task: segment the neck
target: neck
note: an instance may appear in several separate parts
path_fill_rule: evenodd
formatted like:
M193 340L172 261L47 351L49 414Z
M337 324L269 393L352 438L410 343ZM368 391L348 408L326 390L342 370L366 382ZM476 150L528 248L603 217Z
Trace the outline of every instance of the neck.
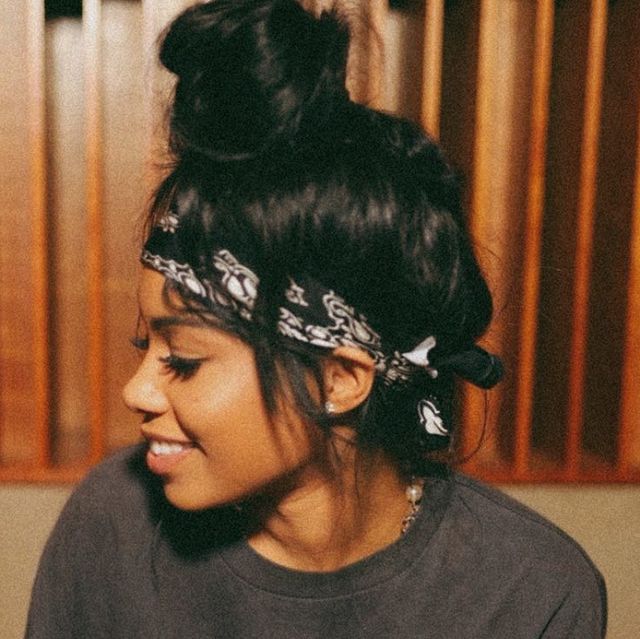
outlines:
M398 539L403 519L408 513L409 507L405 493L407 483L401 476L395 464L384 455L359 453L357 459L353 449L340 453L340 461L313 465L302 470L292 486L279 494L249 505L257 525L247 541L255 551L275 563L298 570L319 572L336 570L372 554Z

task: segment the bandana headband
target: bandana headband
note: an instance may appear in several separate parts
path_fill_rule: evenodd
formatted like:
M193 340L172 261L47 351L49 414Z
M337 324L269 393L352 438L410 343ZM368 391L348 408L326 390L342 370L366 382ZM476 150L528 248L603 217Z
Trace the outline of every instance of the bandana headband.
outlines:
M430 361L430 352L436 345L435 336L429 336L409 352L384 352L380 335L370 326L366 317L359 313L334 291L325 287L314 279L304 275L290 277L278 315L277 331L284 337L317 347L332 350L341 346L354 346L365 350L374 360L376 372L388 386L406 383L417 369L422 369L432 378L436 378L440 369L453 373L482 388L490 388L500 380L504 372L499 358L475 345L440 361L436 369ZM243 264L226 248L217 249L212 256L215 280L200 277L185 258L181 246L181 238L189 233L180 228L179 217L170 211L162 217L150 233L141 256L141 262L192 293L207 306L230 309L246 321L251 321L258 294L259 278L250 268ZM438 398L427 391L418 401L415 416L432 449L447 447L450 433L445 425Z
M409 353L384 353L380 335L371 327L366 317L359 313L334 291L325 287L312 278L303 275L290 278L278 314L277 330L283 336L313 346L332 350L341 346L354 346L365 350L373 358L376 371L388 385L408 380L417 367L423 368L434 378L438 372L430 366L429 353L436 345L435 337L429 336ZM199 276L183 256L180 244L179 218L170 212L160 219L148 238L141 256L142 263L185 288L209 306L231 309L246 321L251 321L258 294L259 278L250 268L243 264L226 248L215 250L212 260L216 275L215 282Z

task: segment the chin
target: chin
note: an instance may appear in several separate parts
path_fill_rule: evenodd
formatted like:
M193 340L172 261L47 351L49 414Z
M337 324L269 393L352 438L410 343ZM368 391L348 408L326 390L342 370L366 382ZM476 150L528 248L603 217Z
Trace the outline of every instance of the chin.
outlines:
M189 511L196 511L214 508L224 505L225 500L212 499L211 496L204 495L190 487L182 486L174 482L167 482L164 486L164 491L167 501L180 510Z
M169 481L164 486L164 493L167 501L175 507L181 510L191 512L218 508L230 505L241 500L241 495L234 494L212 493L203 492L201 487L185 486L178 483Z

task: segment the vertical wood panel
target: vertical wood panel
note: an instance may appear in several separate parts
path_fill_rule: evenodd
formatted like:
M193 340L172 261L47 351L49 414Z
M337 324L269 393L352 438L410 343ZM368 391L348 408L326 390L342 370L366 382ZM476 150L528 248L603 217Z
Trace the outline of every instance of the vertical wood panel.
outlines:
M87 369L87 333L88 317L86 257L87 236L86 227L84 105L83 59L80 54L83 44L81 19L77 17L60 17L46 22L46 49L48 188L50 259L49 281L50 299L52 401L50 410L52 423L53 457L55 463L68 464L86 457L89 443L87 428L89 422Z
M424 98L423 80L424 72L424 61L423 44L425 28L424 5L420 2L411 2L400 6L392 5L387 14L383 28L384 44L384 99L382 105L383 110L387 111L416 122L421 122ZM438 94L441 89L437 86Z
M0 3L0 55L3 61L0 71L0 132L2 136L3 153L0 159L0 213L2 221L0 227L0 460L4 463L35 461L39 454L38 429L34 427L36 378L34 345L42 340L36 337L33 307L37 302L34 296L33 283L34 272L33 241L34 203L30 180L36 156L32 148L36 113L29 110L36 106L32 99L30 81L37 88L37 77L28 74L36 72L28 45L30 36L30 2L15 3Z
M577 226L582 156L582 146L590 24L590 0L579 0L572 3L555 3L552 76L546 155L545 202L537 325L535 386L533 403L532 440L534 451L556 470L564 465L566 457L566 441L568 414L568 383L570 367L570 326L573 313L574 269L576 248L574 230Z
M441 142L455 166L467 176L472 175L474 164L474 141L475 137L478 71L479 59L478 49L480 16L480 3L475 2L447 2L445 6L442 60L441 103L439 128ZM468 409L461 415L458 447L464 459L476 450L483 436L483 407L480 413L472 414ZM469 196L469 187L466 192Z
M491 198L490 189L491 176L490 149L492 140L491 119L492 102L496 88L494 82L494 48L496 44L494 31L497 20L497 9L496 0L481 0L478 52L478 69L476 95L473 182L471 220L471 233L474 238L480 238L484 229L487 225Z
M483 261L486 235L491 207L491 195L492 99L495 88L493 80L495 57L495 32L499 9L495 0L481 0L479 14L475 118L473 149L472 184L469 229L475 244L479 248L477 252L483 269L487 271L487 265ZM486 423L493 424L492 417L487 415L486 395L478 389L468 386L464 390L464 415L463 424L465 440L462 447L465 452L471 452L482 438ZM482 448L470 462L475 466L482 458L492 464L498 457L497 447L498 439L495 435L495 431L491 430L489 436L485 438Z
M477 455L479 466L508 466L513 462L514 450L515 375L510 372L516 369L517 347L516 341L521 301L523 250L525 231L524 215L530 167L528 159L532 113L531 93L532 77L538 62L535 57L536 4L510 0L484 2L481 8L476 118L472 180L473 191L471 228L479 259L494 294L494 320L484 341L488 349L500 352L510 373L499 387L487 395L487 430L491 443L487 443ZM474 398L469 404L473 420L485 412L485 393L470 388L467 395Z
M633 207L633 225L631 231L630 264L626 316L626 335L622 376L621 417L618 454L618 471L626 477L632 468L640 468L640 320L640 249L640 109L638 109L638 123L636 145L636 165L635 188Z
M31 0L28 4L28 41L29 123L31 155L31 168L33 248L33 268L34 296L37 301L33 306L35 383L34 396L35 427L37 432L37 464L48 467L51 457L49 423L50 388L49 371L49 307L47 225L46 129L44 66L44 7L41 0Z
M148 151L147 116L143 78L152 58L152 51L147 57L143 43L142 9L139 3L119 0L103 0L101 37L104 96L102 101L104 139L103 150L104 193L103 240L104 264L103 268L105 336L105 369L103 379L105 390L105 414L107 427L107 449L112 450L139 439L139 418L126 408L121 398L122 388L140 360L128 340L135 332L137 313L136 296L140 250L139 235L140 221L148 198L144 169Z
M588 45L585 103L577 225L575 274L569 385L566 470L568 475L575 476L579 471L581 456L581 437L584 412L584 390L588 320L589 286L593 245L593 232L598 154L598 146L606 41L607 0L593 0L591 6L591 16Z
M535 363L535 358L542 244L542 222L544 210L545 170L553 35L554 0L538 0L536 14L533 74L532 83L531 136L529 154L529 164L530 168L526 209L526 223L524 239L522 310L520 329L520 348L517 374L518 378L516 405L516 445L514 459L514 470L517 475L523 475L527 472L531 450L531 432Z
M637 189L637 145L632 142L638 138L638 112L640 108L640 77L638 70L640 63L640 5L633 0L621 0L608 6L607 49L604 81L598 175L597 212L594 229L594 248L590 292L589 333L585 387L585 412L582 446L590 465L601 463L612 469L624 449L624 380L625 359L634 355L624 353L630 323L625 328L625 312L633 300L633 241L635 193ZM640 380L636 376L635 394L640 396ZM636 424L640 425L640 416L636 412Z
M426 0L424 28L423 70L422 89L423 95L421 121L426 131L436 138L440 136L440 119L442 68L444 25L444 0Z
M87 179L86 189L88 246L87 253L88 288L89 305L88 356L90 424L90 457L93 462L100 459L104 451L105 438L104 405L104 323L102 222L103 218L102 99L100 34L101 30L101 0L83 0L83 26L85 57L85 108Z
M368 4L369 20L372 27L369 34L367 71L368 75L367 90L367 104L373 108L384 108L383 76L384 72L384 32L388 9L387 0L370 0Z
M412 113L441 142L471 180L471 230L498 303L491 339L495 349L517 360L516 393L506 383L489 401L501 400L499 430L493 432L494 410L488 412L489 439L470 468L482 476L502 480L640 480L640 234L640 123L630 127L636 161L633 194L613 198L615 163L628 156L616 152L623 123L617 126L616 83L638 65L635 56L624 56L625 44L637 37L638 24L621 16L637 10L633 0L581 0L559 3L549 0L425 0L423 13L405 11L404 38L417 26L424 37L421 100ZM134 357L119 346L135 317L129 292L135 289L131 258L138 250L131 231L146 192L139 184L155 185L164 155L163 109L172 79L156 65L156 35L189 0L142 0L141 5L120 0L84 0L84 55L88 309L88 349L91 461L96 462L107 449L128 443L129 426L119 405L119 387ZM5 462L34 461L26 470L0 467L0 479L25 476L34 480L78 478L78 468L51 468L50 379L50 334L67 327L58 318L52 332L48 312L57 277L48 246L52 175L47 175L43 51L43 0L29 0L0 8L0 48L10 70L0 70L1 104L7 107L2 131L13 167L2 167L0 286L0 451ZM607 244L608 233L624 233L630 223L628 291L620 424L606 426L614 437L619 428L617 473L604 466L596 473L583 464L589 431L583 425L592 376L594 278L606 283L607 277L598 276L598 242ZM388 16L385 0L363 4L378 35L360 41L353 95L371 105L385 108L381 46ZM480 392L468 397L463 452L474 450L484 426L485 396ZM565 472L540 465L536 453L556 450L559 459L566 444ZM538 343L549 324L568 316L565 306L572 312L572 337L565 325L556 328L549 347ZM612 60L607 50L608 18L616 13L620 31ZM640 120L640 106L625 93L625 109ZM544 293L554 277L563 283L554 294ZM556 304L564 288L573 292L564 306ZM548 373L566 355L566 370ZM555 347L570 339L572 344L556 357ZM539 409L540 388L547 385L545 404ZM553 30L560 13L561 37ZM4 286L18 280L20 291ZM12 66L14 52L24 61ZM633 208L633 215L611 207ZM504 307L515 299L516 312ZM516 415L514 435L509 410ZM620 219L624 228L610 229Z
M349 5L341 7L347 17L351 32L351 38L347 71L347 88L353 101L373 107L381 107L384 101L383 80L383 72L384 28L387 11L386 0L373 0L369 2L357 5Z

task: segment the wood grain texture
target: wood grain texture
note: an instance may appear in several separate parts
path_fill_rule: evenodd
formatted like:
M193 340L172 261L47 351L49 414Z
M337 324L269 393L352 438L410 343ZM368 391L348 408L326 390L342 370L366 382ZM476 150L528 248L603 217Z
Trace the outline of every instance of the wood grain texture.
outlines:
M33 293L37 303L33 305L34 339L34 419L38 442L36 460L40 466L48 466L51 459L49 406L50 398L49 308L47 200L47 172L45 90L45 68L44 6L40 0L31 0L28 4L28 34L27 38L29 97L29 137L31 157L31 205L33 248Z
M88 355L87 332L88 313L86 257L87 237L85 186L84 71L82 55L82 24L78 18L60 18L46 22L48 194L50 253L49 283L50 289L51 407L53 457L54 463L64 463L86 457L88 448L87 426L89 422L87 365Z
M480 2L457 2L445 4L441 99L440 141L448 153L453 164L467 177L474 175L475 153L478 70L479 64ZM477 449L479 444L483 439L484 423L484 401L479 397L473 404L468 403L461 423L460 446L462 453L465 457ZM474 182L467 190L467 206L470 205L470 192L475 186Z
M542 230L544 206L546 151L553 42L554 0L538 0L536 12L531 99L531 130L528 162L529 171L525 214L526 218L523 249L522 311L519 330L518 379L515 416L515 437L514 474L522 477L527 473L530 461L535 369L536 365L535 358L542 249Z
M630 0L622 0L608 6L607 49L603 93L592 267L589 296L588 341L585 387L585 405L582 447L587 454L599 456L612 465L618 460L625 435L625 385L624 376L632 373L624 371L640 357L626 346L630 324L626 318L629 304L633 304L633 273L634 230L637 214L634 209L637 174L638 113L640 109L640 77L637 72L640 61L640 5ZM633 457L632 438L624 448ZM639 396L640 384L636 376L635 394ZM636 411L636 423L640 423L640 417Z
M44 388L41 371L36 374L36 353L40 360L47 357L43 351L42 332L42 308L32 312L38 303L34 288L34 270L42 268L34 257L33 223L41 216L41 181L32 191L31 178L33 169L41 169L39 147L32 148L39 125L39 115L31 93L39 90L39 62L31 57L39 50L38 37L33 28L33 2L0 3L0 54L4 63L0 66L0 132L2 136L3 152L0 162L0 338L0 461L5 462L34 461L41 453L44 424L41 401ZM36 387L40 395L36 404Z
M104 139L103 150L103 235L104 327L105 367L103 383L105 389L104 410L107 427L106 444L108 450L113 450L139 439L139 417L127 409L122 400L122 388L139 363L139 355L131 346L129 339L135 335L138 313L136 297L141 245L141 226L150 193L146 179L146 164L149 159L149 142L146 125L151 112L146 102L145 79L151 59L144 54L143 33L143 11L139 3L103 0L101 42L103 52L102 71L105 90L102 102Z
M633 223L631 231L628 290L626 314L626 330L624 346L624 358L622 379L620 432L617 455L619 472L625 477L632 469L640 468L640 325L640 315L640 109L637 110L639 118L636 133L636 167L633 209Z
M102 458L105 451L105 390L103 382L105 368L104 319L104 279L103 222L104 212L103 203L104 189L103 162L102 63L101 36L102 9L100 0L83 0L83 27L85 71L85 123L87 242L88 304L88 352L90 459L95 462Z
M422 105L421 122L426 131L435 138L439 138L440 130L441 91L445 6L445 0L426 0L424 20L423 70L422 85Z
M491 182L492 110L494 90L493 75L495 68L495 32L497 25L499 8L495 0L481 0L479 10L477 65L477 74L475 92L475 122L473 142L473 163L471 171L471 181L469 227L481 265L488 276L488 265L483 259L482 249L487 245L485 243L491 208ZM463 451L471 451L475 442L484 440L482 446L470 461L472 465L479 464L491 466L499 460L498 443L499 439L493 431L490 437L483 437L488 419L485 393L472 386L465 386L464 391L463 429L464 437Z
M573 312L574 270L576 250L576 237L574 231L578 222L578 199L582 161L582 147L590 21L589 0L582 0L581 4L555 3L553 48L547 142L546 142L544 211L535 357L535 378L532 412L532 446L557 465L564 465L566 454L569 374L571 365L570 346L570 328Z
M588 326L589 292L589 281L591 273L598 151L606 45L607 21L607 0L593 0L591 4L586 77L585 100L577 216L575 270L570 358L567 435L566 472L568 477L575 477L579 471L581 460L581 440L584 412L584 386L586 370L586 350Z

